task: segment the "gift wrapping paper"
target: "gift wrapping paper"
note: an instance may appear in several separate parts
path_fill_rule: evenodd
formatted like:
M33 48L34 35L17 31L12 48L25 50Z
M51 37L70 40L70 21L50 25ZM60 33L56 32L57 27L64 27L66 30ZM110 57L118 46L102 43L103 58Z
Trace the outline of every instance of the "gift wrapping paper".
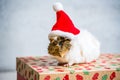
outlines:
M88 63L75 64L75 65L67 67L59 66L58 65L58 61L52 57L50 56L38 56L32 57L34 56L21 57L17 57L16 60L16 67L17 73L23 77L24 79L25 80L120 80L120 54L101 54L99 58L96 60L92 62ZM19 80L19 78L17 79Z

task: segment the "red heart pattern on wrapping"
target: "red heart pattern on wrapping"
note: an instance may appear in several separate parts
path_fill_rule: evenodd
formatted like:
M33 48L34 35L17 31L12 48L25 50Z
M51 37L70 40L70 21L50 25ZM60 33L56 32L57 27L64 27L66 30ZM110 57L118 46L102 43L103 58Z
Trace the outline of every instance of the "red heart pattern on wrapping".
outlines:
M63 79L64 80L69 80L69 75L66 74Z
M45 77L44 80L50 80L50 76L49 75Z
M76 80L83 80L83 77L81 75L77 74L76 76Z
M97 80L99 75L99 73L95 73L92 78L92 80Z
M110 76L110 80L112 80L116 77L116 73L114 71Z

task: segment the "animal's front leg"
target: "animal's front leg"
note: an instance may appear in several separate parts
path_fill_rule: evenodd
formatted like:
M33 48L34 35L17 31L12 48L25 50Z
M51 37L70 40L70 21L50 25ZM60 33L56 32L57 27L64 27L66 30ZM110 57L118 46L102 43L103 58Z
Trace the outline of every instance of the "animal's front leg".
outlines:
M59 66L64 66L69 63L66 62L64 63L59 62L58 65Z
M58 63L58 67L59 66L69 67L70 66L69 63Z
M68 67L73 65L74 64L73 61L69 61L71 62L62 63L58 63L59 67L60 66Z
M75 63L73 61L69 61L69 62L63 65L66 67L68 67L73 65Z

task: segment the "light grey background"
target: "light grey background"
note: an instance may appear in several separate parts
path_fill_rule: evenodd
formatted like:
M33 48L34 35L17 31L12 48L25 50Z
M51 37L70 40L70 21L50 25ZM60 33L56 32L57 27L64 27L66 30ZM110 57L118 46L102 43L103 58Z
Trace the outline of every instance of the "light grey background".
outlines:
M49 42L48 39L48 35L51 29L55 22L56 18L55 12L54 12L52 8L52 4L59 0L0 0L0 71L9 70L15 70L16 58L18 56L38 56L47 55L47 46ZM96 36L99 40L101 43L101 52L104 53L120 53L120 0L62 0L60 1L64 6L64 8L71 18L76 26L80 29L82 28L86 29Z

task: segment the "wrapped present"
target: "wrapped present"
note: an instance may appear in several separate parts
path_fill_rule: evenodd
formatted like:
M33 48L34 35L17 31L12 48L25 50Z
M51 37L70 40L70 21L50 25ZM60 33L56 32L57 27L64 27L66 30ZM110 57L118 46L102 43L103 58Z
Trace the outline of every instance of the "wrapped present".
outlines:
M68 67L59 66L56 64L58 64L57 60L53 58L50 56L33 57L17 57L16 60L17 60L16 63L17 76L17 80L120 80L120 54L101 54L101 56L97 60L90 63L78 64L76 64L72 66Z

